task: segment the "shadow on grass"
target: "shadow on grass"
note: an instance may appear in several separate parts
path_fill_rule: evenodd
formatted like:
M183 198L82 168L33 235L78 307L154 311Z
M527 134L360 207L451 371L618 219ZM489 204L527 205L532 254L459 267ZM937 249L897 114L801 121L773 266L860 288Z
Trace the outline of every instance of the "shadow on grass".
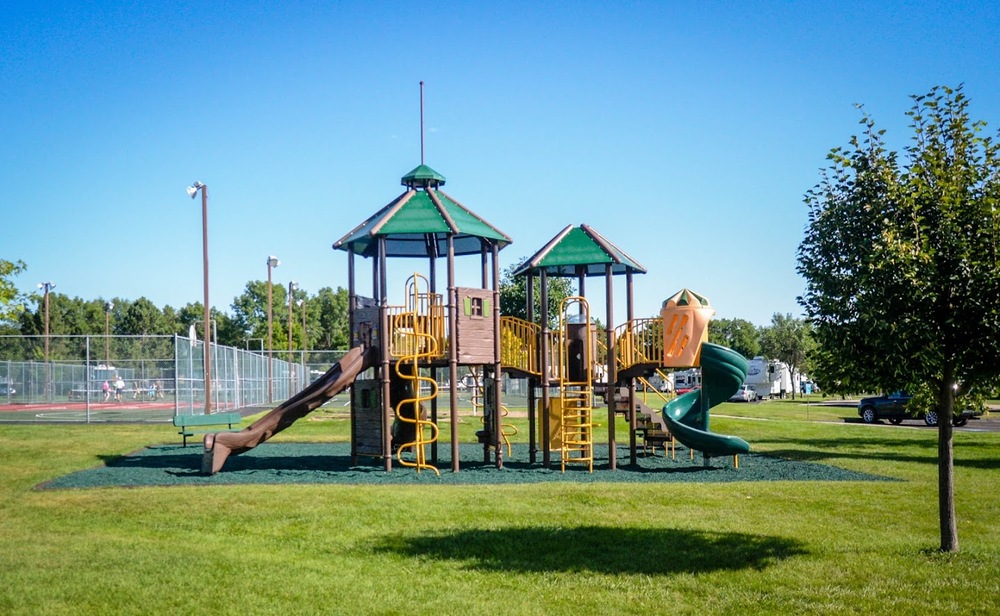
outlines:
M803 544L794 540L741 533L710 532L664 528L623 528L586 526L574 528L535 527L488 530L479 529L411 537L389 537L374 548L376 552L398 554L402 556L462 561L470 569L486 571L507 571L523 573L571 572L586 571L605 574L623 574L660 575L684 573L702 573L748 569L761 570L778 561L807 553Z
M792 460L818 462L839 459L886 461L937 465L938 460L936 431L932 438L899 440L888 438L846 436L828 439L806 438L778 438L770 437L758 440L757 444L769 446L777 445L782 446L767 450L765 454ZM996 456L995 444L955 442L955 467L989 470L1000 470L1000 457ZM963 452L971 452L975 456L964 456ZM916 450L919 454L907 453Z

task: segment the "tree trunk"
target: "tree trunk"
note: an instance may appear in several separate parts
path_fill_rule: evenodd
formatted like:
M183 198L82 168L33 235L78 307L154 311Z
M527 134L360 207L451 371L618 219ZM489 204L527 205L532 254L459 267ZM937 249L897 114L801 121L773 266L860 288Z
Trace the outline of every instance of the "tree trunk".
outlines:
M952 419L954 408L954 392L952 388L953 372L950 368L946 368L939 393L938 438L938 463L939 509L941 544L940 551L945 552L959 552L959 546L954 496L954 467Z

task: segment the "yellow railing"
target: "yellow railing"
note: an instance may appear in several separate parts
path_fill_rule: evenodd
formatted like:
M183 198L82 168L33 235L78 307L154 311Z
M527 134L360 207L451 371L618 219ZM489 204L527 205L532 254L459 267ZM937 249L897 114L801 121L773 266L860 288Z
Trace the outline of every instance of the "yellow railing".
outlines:
M501 351L501 362L504 366L519 370L536 376L540 375L538 347L541 329L539 325L519 318L507 316L501 316L500 321Z
M650 363L662 364L663 352L663 339L662 318L647 318L645 319L635 319L618 326L615 330L617 366L620 371L636 365Z
M417 292L416 287L409 289L412 283L408 282L407 306L388 306L388 316L390 328L390 355L395 358L419 356L427 358L440 358L447 348L445 332L445 308L440 294Z

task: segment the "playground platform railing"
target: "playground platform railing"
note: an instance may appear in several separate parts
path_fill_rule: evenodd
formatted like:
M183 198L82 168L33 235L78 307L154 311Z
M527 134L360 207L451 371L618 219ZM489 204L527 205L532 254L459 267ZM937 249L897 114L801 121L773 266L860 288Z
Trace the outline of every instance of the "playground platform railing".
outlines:
M662 364L662 359L664 355L663 346L663 327L662 318L655 318L634 319L615 328L617 366L618 370L626 370L635 366L649 364Z

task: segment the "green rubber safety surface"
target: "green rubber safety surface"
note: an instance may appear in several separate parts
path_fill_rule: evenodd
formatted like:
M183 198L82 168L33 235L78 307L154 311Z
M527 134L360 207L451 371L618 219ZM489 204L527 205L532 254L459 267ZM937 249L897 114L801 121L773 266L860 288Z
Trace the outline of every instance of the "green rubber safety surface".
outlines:
M484 463L482 445L465 444L460 447L460 472L452 473L448 445L439 448L439 477L432 471L402 467L394 457L392 471L386 474L382 460L361 457L358 465L351 465L350 446L346 443L265 443L254 449L228 459L222 471L213 476L201 474L202 446L156 445L107 461L105 465L60 477L40 485L38 489L75 489L107 487L256 484L518 484L548 482L597 482L628 483L806 481L896 481L890 478L855 472L817 463L796 461L758 454L742 454L736 470L732 457L711 458L708 467L698 452L691 460L688 449L678 448L674 458L662 455L639 455L636 466L630 465L628 447L618 447L618 471L610 470L606 446L595 446L595 461L593 474L580 464L567 465L566 473L561 472L557 453L553 454L552 468L543 468L539 450L536 464L529 464L528 445L514 445L513 456L505 461L503 469L497 469L494 463Z

